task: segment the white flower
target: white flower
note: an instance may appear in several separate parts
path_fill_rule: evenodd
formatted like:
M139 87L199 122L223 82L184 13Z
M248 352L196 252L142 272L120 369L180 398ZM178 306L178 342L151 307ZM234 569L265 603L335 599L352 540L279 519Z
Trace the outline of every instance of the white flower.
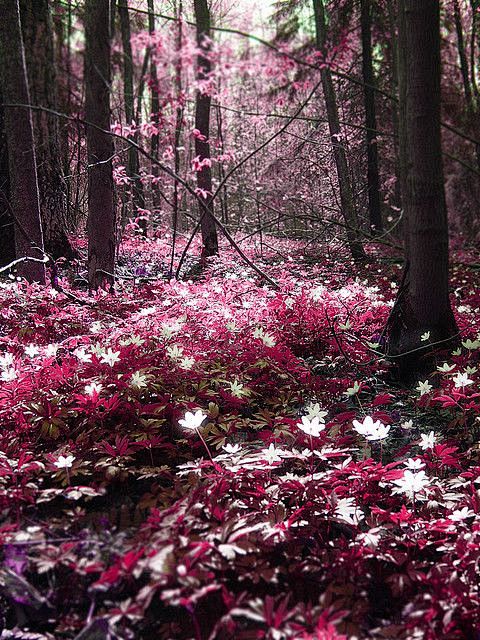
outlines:
M153 306L151 307L143 308L138 311L139 315L145 317L151 315L153 315L157 310L155 306Z
M419 442L419 446L424 450L433 448L436 442L436 437L434 433L434 431L430 431L428 435L424 434L421 435L421 441Z
M102 328L102 324L100 321L96 321L94 322L93 322L90 328L90 330L91 332L96 334L101 332L103 327Z
M425 471L419 471L415 473L407 469L404 473L403 477L393 481L393 482L399 488L394 491L404 493L410 497L414 497L415 494L423 491L430 483L430 479L426 476Z
M467 341L462 342L462 346L466 348L468 350L475 350L479 348L480 346L480 340L476 339L477 340L473 341L470 339L465 340Z
M339 500L335 509L335 514L343 520L348 523L353 525L357 525L365 517L363 512L355 503L354 498L344 498Z
M317 403L311 404L306 407L306 417L310 419L315 418L313 417L318 417L321 422L324 422L325 417L328 415L328 412L321 409L320 405Z
M1 373L0 378L2 381L6 382L10 382L17 378L17 374L15 369L13 367L6 369Z
M29 346L25 348L25 354L31 358L37 357L36 356L40 353L39 349L36 345L32 344L29 345Z
M59 469L64 469L71 468L74 460L75 460L75 457L71 455L66 456L60 455L56 461L55 460L54 465Z
M225 444L227 445L222 446L222 448L226 453L231 454L235 454L240 452L241 448L242 447L238 444L233 445L229 443Z
M173 360L179 360L182 358L183 354L183 348L177 345L174 345L170 347L167 347L166 351L168 356L169 357Z
M423 334L422 333L421 340L423 342L428 341L430 337L430 331L428 331Z
M179 424L186 429L195 430L199 428L207 417L206 413L205 415L200 409L194 413L190 412L186 412L184 419L179 420Z
M78 348L74 351L74 355L82 362L91 362L92 360L92 356L91 354L86 352L86 348L82 347Z
M467 519L467 518L475 516L475 512L471 510L467 507L463 507L463 508L459 510L455 510L449 517L449 519L455 522L458 522Z
M462 373L458 372L453 378L453 381L456 389L457 388L463 388L473 383L473 380L469 379L467 373Z
M443 365L439 366L437 366L437 370L441 372L448 373L452 371L455 367L457 365L453 364L451 365L446 362Z
M261 338L262 342L268 347L272 347L275 346L276 342L274 338L271 334L267 333L265 333Z
M411 420L406 421L401 424L401 427L408 430L413 428L413 420L409 419Z
M59 346L58 344L48 344L46 348L46 356L49 357L55 357L57 353Z
M120 353L119 351L115 352L110 348L108 348L108 350L103 352L100 356L100 361L103 363L107 364L111 367L113 367L116 363L120 361Z
M302 422L297 423L297 425L302 431L308 435L315 437L319 437L320 433L325 429L325 425L320 423L320 419L317 415L311 419L305 416L302 417Z
M94 393L98 394L102 391L103 387L100 383L93 382L90 384L85 386L85 393L91 396L93 396Z
M357 540L360 540L364 545L374 549L379 546L378 545L381 537L378 533L379 529L375 528L368 531L357 536Z
M281 458L279 454L282 452L280 449L276 449L274 443L271 443L268 449L263 449L261 453L270 465L274 462L280 462Z
M180 368L190 370L195 363L195 359L192 357L185 357L180 360L179 364Z
M421 469L425 467L425 463L419 458L414 458L416 459L409 458L405 464L406 465L408 469L416 471Z
M363 436L367 439L372 441L385 439L387 437L390 430L390 426L386 426L378 420L374 422L372 416L366 416L362 423L356 420L353 421L353 429Z
M14 357L12 353L8 352L4 353L6 354L0 355L0 368L2 368L6 369L12 366L14 362Z
M147 387L147 385L148 377L144 374L143 374L139 371L137 371L132 374L130 381L130 385L135 388L137 389L141 389Z
M426 380L424 381L419 381L418 385L417 385L416 389L420 395L421 396L422 396L429 393L433 388L433 386Z
M390 426L387 426L380 422L377 427L370 432L365 435L366 439L370 441L376 441L385 439L388 435L390 430Z
M359 392L361 388L361 384L356 381L355 381L352 387L348 388L344 393L347 397L351 397L355 395Z
M233 396L236 397L240 398L243 396L248 396L249 394L249 390L244 388L244 385L235 380L235 381L229 383L230 387L230 391Z

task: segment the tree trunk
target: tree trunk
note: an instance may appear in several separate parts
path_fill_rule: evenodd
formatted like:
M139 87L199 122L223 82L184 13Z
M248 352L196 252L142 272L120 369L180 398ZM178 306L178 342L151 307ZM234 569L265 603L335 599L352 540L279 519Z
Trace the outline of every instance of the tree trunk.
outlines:
M32 113L37 159L37 171L44 242L46 250L55 259L62 257L70 259L75 255L67 235L67 189L63 174L59 121L57 116L42 110L37 110ZM29 82L30 98L33 105L57 111L57 85L52 20L49 0L20 0L21 20Z
M432 353L435 349L435 342L442 349L450 348L456 342L458 331L450 305L448 270L449 261L448 242L448 229L443 180L440 117L441 92L440 87L440 45L439 0L400 0L400 55L405 72L405 90L400 92L402 124L401 135L405 136L404 145L406 176L402 197L407 221L405 242L407 259L404 281L390 319L389 355L399 356L401 376L405 378L430 370ZM421 336L429 332L429 341L422 341Z
M175 13L177 17L176 48L175 80L176 108L174 143L174 171L177 176L180 174L181 163L180 146L184 120L184 103L182 73L182 59L181 52L183 44L183 1L179 0L178 5L178 10L175 1ZM179 219L180 197L180 186L178 181L174 177L173 188L172 235L172 247L170 267L170 274L173 274L173 268Z
M85 104L88 165L88 219L87 223L88 241L88 267L90 287L97 288L113 281L115 250L115 212L112 161L114 146L110 128L110 0L85 0Z
M372 57L371 26L371 16L372 6L370 0L360 0L361 8L362 63L363 78L367 155L367 179L369 214L370 226L372 233L379 233L383 230L381 207L379 171L378 164L377 129L375 100L374 77Z
M201 162L205 163L197 173L197 184L199 196L202 200L199 206L199 214L201 218L201 228L203 245L202 258L218 254L218 240L215 222L210 212L213 212L212 185L212 173L210 163L210 146L209 142L210 130L210 118L211 98L207 90L202 87L196 92L195 126L199 133L195 138L195 153ZM197 42L200 52L197 58L197 79L200 83L205 82L209 79L211 72L210 49L210 13L207 0L194 0L195 18L197 29Z
M391 68L392 82L392 92L398 96L399 88L398 48L397 26L398 24L396 2L391 3L387 3L388 19L388 27L390 31L390 46L389 51L390 55L389 64ZM394 139L394 158L395 174L396 178L393 205L401 209L401 165L399 143L399 110L398 101L391 101L392 119L392 124Z
M10 200L10 185L8 161L8 153L5 126L5 116L2 104L3 100L0 91L0 267L7 265L15 259L15 244L13 220L11 213L9 204Z
M118 0L118 12L120 20L123 52L123 74L124 96L125 115L127 124L131 124L135 117L134 96L134 73L131 40L131 34L129 13L128 6L128 0ZM139 215L138 209L145 209L145 201L143 187L140 177L140 165L138 149L134 146L130 146L128 152L127 174L130 178L131 182L133 206L135 215ZM146 233L146 226L145 221L141 221L140 228ZM138 135L135 134L134 141L138 141Z
M150 65L151 117L157 126L159 122L159 115L160 107L157 66L156 65L154 55L151 54ZM160 205L160 188L158 182L159 170L157 164L152 164L151 172L154 178L152 186L152 199L153 209L159 209ZM154 0L148 0L148 25L150 37L155 34L155 15ZM151 135L150 152L153 157L158 160L159 152L159 135L155 133Z
M469 69L464 40L462 20L458 0L453 0L454 16L455 27L457 39L457 44L464 91L468 107L471 108L472 98L472 92L470 82Z
M470 78L475 78L475 69L471 75L469 72L469 66L465 46L461 11L457 0L453 1L455 27L457 38L457 44L464 91L466 102L466 114L469 126L472 130L475 138L478 138L478 117L476 100L474 97ZM480 145L476 144L475 149L476 160L478 169L480 170ZM475 48L474 39L471 43L472 47ZM474 57L471 64L475 65Z
M345 150L343 145L339 139L341 132L335 90L330 69L325 65L320 72L327 116L337 174L342 212L346 229L347 240L353 260L363 260L366 256L358 232L358 222ZM326 36L327 30L324 4L323 0L312 0L315 20L316 38L316 45L318 50L323 53L326 59Z
M37 177L35 150L31 110L25 106L13 107L5 106L5 127L8 151L11 195L11 210L14 220L15 250L17 258L30 257L43 260L43 240ZM18 0L0 0L0 54L2 79L2 93L6 105L30 105L25 58L22 36ZM25 261L18 266L19 274L29 280L45 284L45 268L43 262Z

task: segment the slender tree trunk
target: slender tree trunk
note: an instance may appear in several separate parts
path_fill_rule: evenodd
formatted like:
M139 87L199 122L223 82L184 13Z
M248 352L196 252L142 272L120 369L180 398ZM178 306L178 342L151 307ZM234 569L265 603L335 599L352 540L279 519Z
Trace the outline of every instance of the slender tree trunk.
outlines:
M381 208L377 134L376 110L375 101L374 77L372 55L371 28L371 13L372 9L371 0L360 0L361 8L362 61L362 65L364 88L364 97L367 155L367 178L369 213L370 226L372 233L379 233L383 229Z
M409 265L408 220L404 198L407 191L407 166L408 162L407 157L407 116L406 112L407 96L407 82L406 75L407 71L406 56L405 52L407 47L406 34L405 12L403 6L403 0L397 0L398 39L397 54L398 96L398 129L399 137L398 141L399 161L399 178L401 197L403 216L402 224L404 239L404 248L406 265Z
M160 106L157 68L154 55L152 55L150 62L151 115L154 123L158 126L159 120L159 116ZM154 210L160 208L160 197L158 180L159 170L157 165L153 164L151 170L154 180L152 186L152 202ZM148 25L150 37L155 34L155 17L154 0L148 0ZM159 135L155 133L151 136L150 152L153 157L158 160L159 152Z
M120 20L123 52L123 74L124 96L125 113L127 124L131 124L135 117L134 90L134 75L133 60L131 42L131 34L128 4L128 0L118 0L118 12ZM138 215L138 209L145 209L145 201L143 187L140 177L140 165L138 149L134 146L130 146L128 152L127 173L131 180L132 197L135 215ZM146 227L145 221L142 221L140 226L145 233ZM134 135L134 140L138 141L138 136Z
M391 3L387 3L388 19L388 25L390 32L390 46L389 50L390 54L390 65L392 72L392 90L394 94L398 96L399 88L398 48L398 42L397 27L398 23L396 2ZM402 204L401 201L401 179L399 139L399 114L398 101L391 101L392 117L392 125L394 137L393 146L394 144L394 156L395 174L396 178L394 196L394 205L400 208Z
M179 176L181 164L180 150L179 150L183 128L184 114L181 52L183 41L183 1L179 0L178 5L178 11L175 6L177 18L176 49L177 58L175 66L175 80L176 102L177 100L176 110L174 143L174 173ZM172 248L170 268L170 273L173 273L173 266L175 254L175 249L179 218L179 211L180 201L179 190L180 186L177 180L174 178L173 189L172 235Z
M58 117L46 111L38 110L33 113L34 134L37 158L37 171L44 242L46 251L56 259L60 257L73 258L75 253L72 249L67 234L67 189L63 174L60 138L60 129ZM50 4L49 0L20 0L21 19L31 100L33 105L57 111L57 79L53 38L53 29Z
M471 75L465 47L461 10L458 1L458 0L454 0L453 4L454 12L454 17L460 66L466 102L466 114L469 127L473 130L474 137L478 138L479 127L477 122L478 118L477 103L475 99L471 82L471 78L475 78L475 69ZM480 145L476 144L475 147L477 166L480 170ZM474 66L475 64L474 57L471 61ZM475 41L470 44L475 48Z
M11 209L14 220L15 248L17 258L30 257L37 259L43 259L43 242L33 129L31 110L24 106L14 107L5 107L5 127L8 151L11 195ZM2 92L6 104L30 105L24 49L21 30L20 15L18 0L0 0L0 49ZM30 281L45 283L45 268L43 263L27 261L18 266L18 273Z
M479 91L477 83L477 59L476 52L477 48L480 44L480 35L478 26L480 13L480 0L470 0L470 3L472 15L472 24L470 40L470 70L471 84L474 94L477 99L479 98Z
M15 248L14 227L9 204L10 200L10 184L8 160L8 153L5 126L5 117L4 110L2 106L3 100L0 91L0 267L10 263L15 259Z
M403 356L400 360L402 377L430 370L431 364L425 356L431 356L430 343L441 343L443 348L451 347L456 341L457 328L450 304L448 270L449 259L448 244L448 226L443 181L440 117L441 92L440 87L440 41L439 0L399 0L401 41L400 55L405 74L405 89L400 92L402 124L401 136L405 136L404 147L406 170L403 198L406 218L406 250L407 260L404 282L391 317L389 354ZM421 342L421 335L429 332L429 343Z
M453 0L454 18L457 40L457 45L459 56L460 65L466 101L470 109L472 100L472 92L470 82L469 67L465 47L463 31L462 19L458 2L458 0Z
M212 188L212 173L210 163L210 118L211 98L207 90L200 88L196 93L195 127L201 133L195 137L195 152L200 161L206 162L197 174L197 188L205 195L200 195L202 202L199 207L199 214L201 218L201 227L203 246L202 256L206 257L218 254L218 242L216 226L210 211L213 211ZM194 0L195 18L197 26L197 42L200 52L197 58L197 78L199 82L205 82L209 79L211 71L210 50L210 13L207 0Z
M345 222L347 239L351 254L354 260L365 260L365 253L358 232L358 220L353 195L349 171L344 147L339 139L341 133L336 96L330 69L326 65L320 72L327 116L338 180L342 213ZM325 55L326 51L326 36L327 30L324 4L323 0L313 0L316 34L316 41L317 49Z
M87 149L89 169L88 176L88 219L87 223L88 241L88 261L89 283L92 288L97 288L113 281L115 250L115 213L112 159L114 152L113 140L110 133L110 0L85 0L85 104L87 143Z

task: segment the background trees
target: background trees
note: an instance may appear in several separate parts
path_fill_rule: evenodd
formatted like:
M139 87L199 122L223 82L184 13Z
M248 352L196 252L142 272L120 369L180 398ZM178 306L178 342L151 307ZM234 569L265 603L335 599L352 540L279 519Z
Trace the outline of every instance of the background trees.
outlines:
M275 5L275 19L263 39L254 32L261 16L228 0L157 3L152 0L140 5L119 0L108 17L105 4L20 1L21 26L26 45L29 87L34 105L34 143L37 156L40 203L47 255L71 259L78 250L79 264L84 264L83 237L88 236L89 283L92 288L113 281L115 248L124 234L144 236L149 241L167 233L173 236L169 273L180 272L194 229L201 229L204 257L215 255L221 242L212 213L216 211L230 233L256 238L261 255L266 233L309 240L319 256L332 252L339 260L350 254L358 263L379 254L400 259L404 235L406 256L412 251L422 257L418 265L409 262L410 305L421 298L431 317L420 320L420 309L405 311L413 323L438 325L439 337L449 328L445 205L440 189L444 183L452 233L473 242L480 232L477 114L478 106L478 3L449 0L434 26L446 34L441 44L428 41L429 63L438 78L421 97L408 89L427 77L410 75L414 65L401 29L406 14L391 0L283 0ZM14 179L4 143L0 165L5 203L15 201ZM17 255L8 237L10 205L2 205L6 231L2 239L3 262ZM7 122L9 107L4 107L4 138L18 139ZM422 99L425 103L420 130L413 104ZM404 331L394 350L408 348ZM5 56L10 55L12 33L6 34ZM439 292L432 306L426 294ZM441 120L443 124L442 144L438 134ZM447 72L438 72L440 58ZM421 220L429 209L432 219Z

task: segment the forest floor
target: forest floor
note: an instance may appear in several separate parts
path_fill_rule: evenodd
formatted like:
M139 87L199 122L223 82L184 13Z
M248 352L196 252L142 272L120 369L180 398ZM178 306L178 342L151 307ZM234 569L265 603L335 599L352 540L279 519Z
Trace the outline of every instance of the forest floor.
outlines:
M395 261L375 260L356 271L348 259L318 257L313 246L270 238L263 257L245 242L246 253L280 286L277 292L228 249L192 280L156 279L168 269L168 238L145 243L133 239L122 246L119 273L124 276L113 293L90 294L70 275L59 281L60 291L6 279L0 283L0 485L2 562L0 568L2 638L136 638L213 640L382 638L475 639L480 635L480 411L478 255L456 253L452 270L452 300L462 336L462 346L413 390L395 385L381 353L382 335L402 273Z

